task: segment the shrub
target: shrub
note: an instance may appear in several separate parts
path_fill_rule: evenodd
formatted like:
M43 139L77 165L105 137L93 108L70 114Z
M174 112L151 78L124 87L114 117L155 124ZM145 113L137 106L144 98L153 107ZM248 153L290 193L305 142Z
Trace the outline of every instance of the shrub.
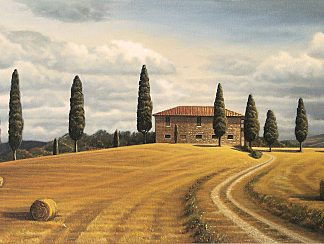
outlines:
M257 159L261 158L263 154L261 153L263 152L259 151L253 150L251 154L252 157L256 159Z
M228 238L224 235L213 232L203 218L202 211L199 206L196 198L196 194L202 184L203 184L214 176L217 174L213 173L203 177L196 180L193 185L190 186L184 198L185 202L184 215L189 218L185 224L185 229L187 232L191 232L194 239L196 243L217 243L224 242Z

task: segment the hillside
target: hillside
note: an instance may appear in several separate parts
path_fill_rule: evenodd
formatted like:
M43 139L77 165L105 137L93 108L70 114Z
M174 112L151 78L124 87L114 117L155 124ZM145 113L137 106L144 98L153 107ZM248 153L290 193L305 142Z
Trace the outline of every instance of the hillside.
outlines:
M255 164L260 161L251 158L245 153L230 148L202 147L189 145L149 144L144 145L69 154L16 161L0 164L1 176L5 178L4 188L0 188L0 242L6 242L19 243L24 241L49 243L54 240L62 243L78 241L84 243L95 242L120 242L127 241L131 243L147 241L178 242L186 243L194 240L184 229L185 218L183 216L184 206L183 200L188 188L199 178L208 174L215 172L214 183L216 184L234 173ZM26 219L31 204L36 198L54 198L60 208L60 216L53 221L44 223L36 222ZM205 201L211 201L207 193Z
M95 133L91 135L84 134L82 138L78 143L78 147L79 151L86 151L98 149L109 148L113 147L113 134L108 132L104 130L100 130ZM53 141L48 142L30 141L23 141L18 151L17 155L18 159L23 159L44 156L52 155L53 145ZM137 145L143 143L143 135L137 132L121 131L120 134L120 146ZM59 144L59 149L60 153L66 153L74 151L74 142L70 138L68 134L66 134L58 138ZM7 142L0 145L0 162L12 160L12 156L10 148ZM147 143L151 143L155 142L155 132L149 132L147 136Z
M319 185L321 180L324 179L324 161L323 154L324 150L304 149L303 154L282 152L278 150L272 154L277 158L276 163L269 173L262 177L256 185L256 190L260 192L281 198L288 199L293 202L297 202L301 204L304 204L310 207L318 208L324 210L324 201L319 201Z
M47 154L43 148L47 143L48 142L34 141L30 140L32 141L22 141L20 148L18 152L19 156L21 159L34 157L38 156L49 155L49 151ZM11 160L12 156L10 147L8 143L1 143L0 146L0 162L2 161L6 161Z
M304 144L306 148L307 147L320 148L324 147L324 134L319 135L308 137Z

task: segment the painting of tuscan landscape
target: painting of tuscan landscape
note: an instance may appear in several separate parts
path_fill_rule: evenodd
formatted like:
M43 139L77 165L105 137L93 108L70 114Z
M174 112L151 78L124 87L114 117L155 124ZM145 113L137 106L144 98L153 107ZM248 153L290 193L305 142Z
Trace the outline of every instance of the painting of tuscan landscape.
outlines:
M270 243L324 243L324 1L318 0L187 0L68 0L0 0L0 243Z

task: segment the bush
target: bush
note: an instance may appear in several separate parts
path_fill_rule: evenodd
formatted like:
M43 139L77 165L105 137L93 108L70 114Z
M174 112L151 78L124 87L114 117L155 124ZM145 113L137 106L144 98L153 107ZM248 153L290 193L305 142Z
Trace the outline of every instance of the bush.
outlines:
M254 151L256 150L252 151L251 156L256 159L257 159L261 158L263 154L262 153L261 151Z
M226 241L226 235L217 234L213 232L203 218L202 210L199 208L198 203L196 198L196 194L202 184L203 184L217 174L213 173L203 177L196 180L194 184L190 186L186 195L185 196L185 202L184 215L189 218L185 224L185 228L186 232L191 232L196 244L197 243L220 243Z

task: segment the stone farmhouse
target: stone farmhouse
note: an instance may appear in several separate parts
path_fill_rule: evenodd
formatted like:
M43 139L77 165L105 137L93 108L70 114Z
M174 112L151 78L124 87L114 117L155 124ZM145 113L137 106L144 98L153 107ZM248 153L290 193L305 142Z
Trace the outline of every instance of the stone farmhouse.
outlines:
M154 114L155 120L156 142L159 143L174 143L174 136L175 124L178 128L177 142L180 143L203 144L218 144L218 138L214 135L213 124L214 106L180 106L159 112ZM240 146L244 145L244 115L230 110L225 109L228 122L227 132L222 138L222 144L234 146Z

